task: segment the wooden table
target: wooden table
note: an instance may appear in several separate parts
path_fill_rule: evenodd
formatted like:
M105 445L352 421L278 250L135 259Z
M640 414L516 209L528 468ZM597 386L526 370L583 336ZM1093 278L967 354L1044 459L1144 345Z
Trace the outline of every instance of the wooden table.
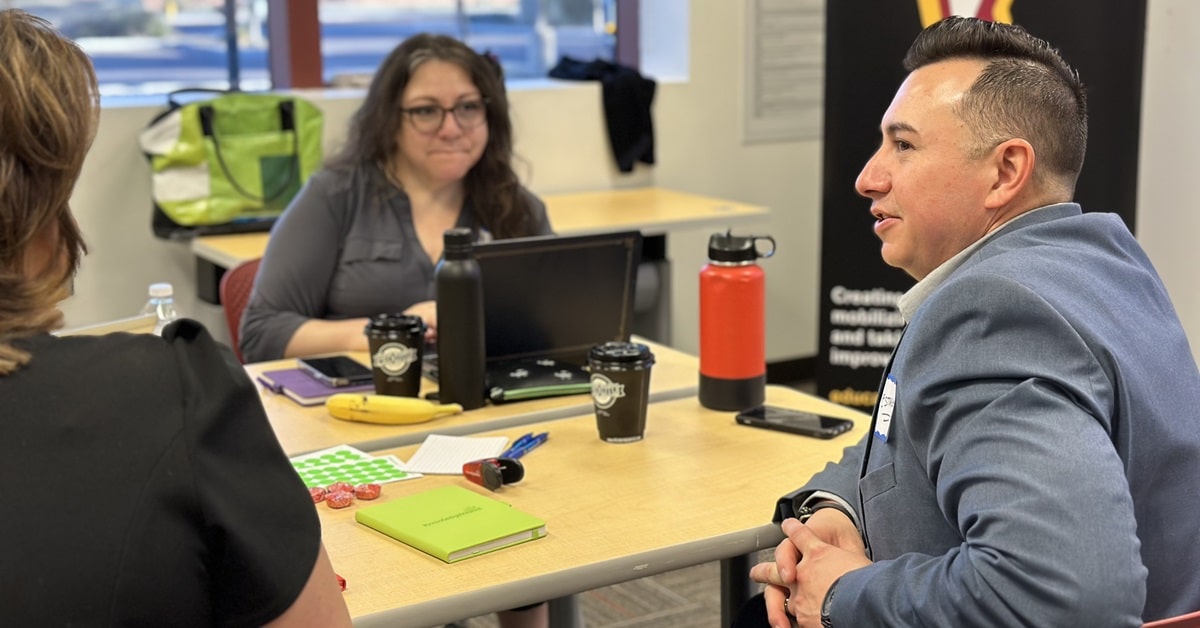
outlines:
M644 235L659 235L682 229L702 227L723 228L766 216L769 210L765 207L660 188L638 188L543 196L551 223L556 232L563 235L573 235L634 229L642 231Z
M274 430L286 453L293 456L346 443L366 451L420 442L430 433L458 435L537 422L591 411L593 407L590 395L580 394L492 405L455 415L441 417L425 423L409 425L383 425L345 421L331 417L323 405L304 407L281 395L260 387L260 396ZM651 399L657 401L695 395L698 388L699 360L694 356L636 337L634 341L646 343L655 355L656 362L651 371ZM295 367L294 358L246 365L246 370L252 379L266 370ZM365 364L371 363L367 352L348 354ZM429 379L422 379L423 394L437 388Z
M148 313L87 325L58 330L53 334L59 336L88 335L102 335L116 332L139 333L152 333L158 322L156 314Z
M644 244L643 261L665 260L665 237L670 231L689 228L706 227L723 229L748 221L765 217L769 211L765 207L658 188L637 188L544 196L548 215L555 232L561 235L576 235L636 229L651 237ZM192 250L197 259L197 289L201 299L211 303L219 303L217 289L220 277L227 270L242 262L261 257L266 249L269 233L250 233L198 237L192 240Z
M828 441L736 425L732 413L704 410L693 397L650 404L645 439L633 444L612 445L599 440L593 414L486 432L514 439L527 431L549 431L549 441L523 458L526 479L490 494L547 521L548 537L449 565L353 521L355 505L341 511L318 505L324 540L336 571L348 580L345 598L357 626L428 626L576 593L716 560L735 559L777 544L784 537L771 520L776 498L796 488L862 437L869 425L869 416L787 388L770 386L766 397L770 403L855 419L854 430ZM452 483L485 494L489 492L459 476L427 476L384 486L384 500ZM408 460L417 446L381 451Z

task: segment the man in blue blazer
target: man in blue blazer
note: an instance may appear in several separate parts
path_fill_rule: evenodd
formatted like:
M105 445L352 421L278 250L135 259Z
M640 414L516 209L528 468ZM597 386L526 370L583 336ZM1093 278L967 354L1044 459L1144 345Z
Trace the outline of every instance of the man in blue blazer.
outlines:
M768 585L754 609L775 627L788 626L790 612L800 626L1128 626L1200 609L1200 376L1167 292L1147 257L1118 217L1085 213L1070 199L1084 158L1087 132L1086 100L1077 75L1049 45L1016 26L950 17L921 32L904 61L909 74L882 119L883 142L855 182L858 192L869 199L883 259L919 281L898 303L907 325L884 376L869 435L799 490L781 499L776 516L788 537L775 552L775 561L754 566L751 578Z

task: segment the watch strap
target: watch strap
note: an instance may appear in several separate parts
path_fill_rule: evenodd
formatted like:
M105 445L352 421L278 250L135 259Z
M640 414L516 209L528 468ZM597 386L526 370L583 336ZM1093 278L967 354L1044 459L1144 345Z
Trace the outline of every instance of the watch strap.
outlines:
M841 512L853 522L854 518L848 510L840 504L834 501L827 500L815 503L817 504L801 506L796 512L796 516L801 523L805 523L810 518L818 511L827 508L832 508Z
M833 622L830 614L833 600L837 586L840 580L840 576L830 586L826 593L821 607L820 618L822 628L833 628Z

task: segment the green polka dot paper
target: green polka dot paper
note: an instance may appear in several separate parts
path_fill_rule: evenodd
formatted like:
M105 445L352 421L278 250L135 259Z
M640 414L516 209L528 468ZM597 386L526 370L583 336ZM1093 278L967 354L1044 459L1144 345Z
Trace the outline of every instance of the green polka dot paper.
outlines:
M419 477L421 474L406 470L404 463L394 456L383 456L377 457L347 445L343 445L292 458L291 463L307 487L324 487L335 482L345 482L355 485L365 483L374 483L381 484Z

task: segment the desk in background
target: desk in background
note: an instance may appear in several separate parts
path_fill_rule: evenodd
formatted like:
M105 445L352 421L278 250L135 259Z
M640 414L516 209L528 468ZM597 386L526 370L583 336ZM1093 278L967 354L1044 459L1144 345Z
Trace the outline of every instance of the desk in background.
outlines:
M63 329L52 333L58 336L91 335L101 335L118 332L137 333L153 333L158 321L156 313L149 313L93 324Z
M549 431L549 441L522 459L527 473L523 480L491 495L546 520L548 537L449 565L353 521L356 505L341 511L318 505L324 541L336 572L347 579L346 601L357 626L428 626L564 596L720 559L726 615L748 596L747 554L776 545L784 536L770 520L776 498L798 487L866 433L870 418L850 409L788 388L768 386L768 403L856 419L853 431L828 441L737 425L731 413L703 409L695 396L650 404L645 440L619 446L599 441L593 413L488 432L514 439L528 431ZM428 476L384 485L383 501L453 483L487 495L487 491L458 476ZM417 450L415 445L382 452L407 460Z
M644 233L642 261L655 264L658 272L660 295L670 295L669 263L666 253L666 237L672 231L703 227L719 230L768 215L768 209L764 207L658 188L639 188L542 196L552 226L559 235L578 235L634 229ZM261 257L266 249L268 232L198 237L192 241L192 250L197 260L196 274L198 297L204 301L219 305L219 281L224 272L240 263ZM669 339L670 308L661 302L636 328L644 335L665 341Z
M428 422L408 425L383 425L345 421L331 417L323 405L303 407L281 394L272 393L260 387L260 395L275 434L289 457L347 443L364 451L421 442L430 433L457 435L504 428L588 412L594 407L589 394L579 394L492 405L455 415L440 417ZM694 356L638 338L633 339L649 345L657 360L651 372L650 396L652 401L664 400L697 395L699 362ZM295 358L245 365L252 380L263 371L295 367ZM364 364L370 364L368 353L362 352L349 354ZM433 382L422 378L423 394L436 388Z

